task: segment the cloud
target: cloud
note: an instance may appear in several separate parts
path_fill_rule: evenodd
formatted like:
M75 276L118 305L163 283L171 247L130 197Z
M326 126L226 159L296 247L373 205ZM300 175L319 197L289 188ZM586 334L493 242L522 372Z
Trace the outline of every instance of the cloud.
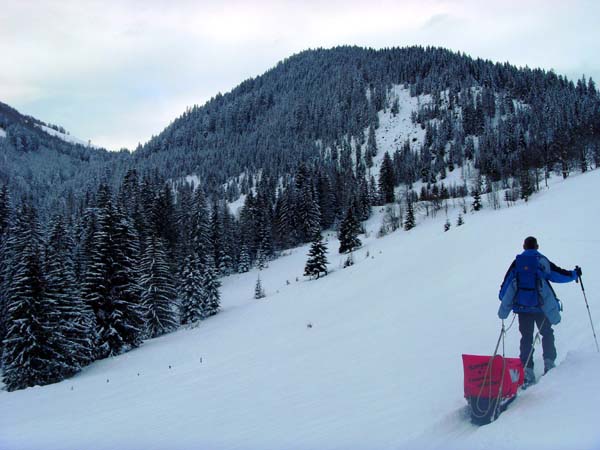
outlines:
M454 18L449 14L443 13L441 14L436 14L432 16L422 25L421 29L426 30L438 27L438 26L448 24Z

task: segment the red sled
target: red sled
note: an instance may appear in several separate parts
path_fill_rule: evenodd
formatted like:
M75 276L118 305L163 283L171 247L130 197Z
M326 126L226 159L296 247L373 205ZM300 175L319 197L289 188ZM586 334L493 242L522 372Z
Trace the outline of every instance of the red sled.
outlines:
M524 382L524 371L520 358L505 358L499 355L493 356L463 355L464 381L464 395L469 403L471 410L471 420L477 424L486 424L496 419L516 397L518 389Z

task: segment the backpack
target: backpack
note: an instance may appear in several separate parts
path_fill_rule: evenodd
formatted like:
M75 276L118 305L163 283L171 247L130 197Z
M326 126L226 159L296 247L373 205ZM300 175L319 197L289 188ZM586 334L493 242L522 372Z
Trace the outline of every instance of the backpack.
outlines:
M539 312L541 304L539 299L538 290L538 257L535 255L517 255L515 262L515 275L517 286L517 291L514 303L514 312Z

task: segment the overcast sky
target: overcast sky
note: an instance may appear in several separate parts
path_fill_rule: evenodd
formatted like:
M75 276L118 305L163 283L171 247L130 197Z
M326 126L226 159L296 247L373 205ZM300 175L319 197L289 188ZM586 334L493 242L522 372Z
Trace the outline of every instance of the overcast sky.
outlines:
M132 148L158 133L189 106L203 103L219 92L227 92L248 77L259 75L284 58L305 49L350 44L377 48L418 44L443 46L479 57L554 70L571 78L578 78L583 74L600 81L600 1L596 0L478 0L414 0L274 1L100 0L0 0L0 101L47 122L62 125L74 135L111 149Z

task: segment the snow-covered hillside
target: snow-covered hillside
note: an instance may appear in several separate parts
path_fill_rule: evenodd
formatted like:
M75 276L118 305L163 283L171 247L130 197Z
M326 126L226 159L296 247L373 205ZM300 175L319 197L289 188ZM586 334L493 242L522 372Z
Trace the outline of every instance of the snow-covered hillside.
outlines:
M527 235L537 236L541 251L562 268L582 267L592 313L600 330L600 292L597 226L600 219L600 205L590 197L600 189L600 170L558 182L526 203L496 211L488 209L465 216L465 226L455 227L457 211L451 212L452 229L443 233L444 216L420 221L416 228L375 239L382 218L379 212L368 222L369 237L362 236L365 246L354 254L355 265L343 270L335 238L329 235L330 275L310 282L301 277L308 247L300 248L270 264L260 275L267 297L259 301L252 299L257 272L228 277L223 284L223 312L193 328L148 341L140 348L120 356L96 362L74 378L54 385L0 393L0 448L5 449L389 449L591 449L600 448L597 405L600 394L600 355L596 352L581 289L576 283L555 286L564 304L563 322L556 327L559 366L520 396L497 421L480 429L470 424L463 391L462 353L491 354L500 330L497 294L503 275ZM516 325L507 333L506 355L518 356L519 333ZM534 356L538 375L542 367L540 350Z
M387 151L391 154L402 146L407 140L410 144L412 149L418 149L423 144L425 137L425 129L420 124L412 122L411 116L413 112L417 112L420 106L430 103L431 99L431 95L421 95L413 97L410 94L410 90L400 85L395 85L390 89L389 98L392 103L396 98L399 106L398 114L393 114L390 108L378 112L379 127L376 131L376 141L379 152L373 159L374 166L378 167L383 159L383 155Z
M55 136L66 142L74 144L79 144L85 146L91 146L90 141L85 141L79 138L69 135L71 134L64 133L44 125L40 125L40 128L46 133L52 136Z

